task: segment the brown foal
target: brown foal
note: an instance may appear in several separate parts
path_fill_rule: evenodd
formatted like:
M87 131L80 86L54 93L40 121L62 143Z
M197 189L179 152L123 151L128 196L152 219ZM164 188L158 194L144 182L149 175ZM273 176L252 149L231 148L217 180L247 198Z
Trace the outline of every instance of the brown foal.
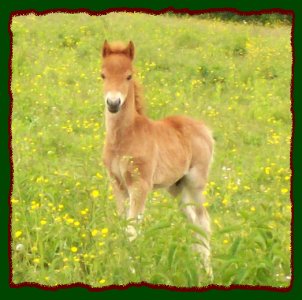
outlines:
M125 216L134 222L143 214L148 193L155 188L166 188L174 197L181 195L183 209L189 220L203 231L204 235L198 234L199 242L196 247L202 257L207 272L212 278L212 271L210 261L210 218L204 206L204 197L202 192L205 186L213 153L213 139L210 131L203 123L184 116L173 116L157 121L151 120L144 114L142 100L138 86L133 77L133 68L132 63L134 56L134 46L132 42L126 45L119 43L110 44L105 40L102 51L103 62L101 75L104 81L104 92L106 107L106 138L103 156L104 163L109 172L117 204L118 213ZM134 226L129 225L127 229L130 240L136 239L137 234ZM129 208L126 212L126 199L129 199Z

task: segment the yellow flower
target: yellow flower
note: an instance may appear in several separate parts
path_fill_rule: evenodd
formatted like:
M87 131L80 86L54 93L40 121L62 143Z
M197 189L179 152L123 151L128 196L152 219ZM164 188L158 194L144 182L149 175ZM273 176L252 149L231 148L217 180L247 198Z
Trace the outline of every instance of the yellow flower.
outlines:
M253 212L257 211L255 210L257 209L253 206L249 209Z
M39 176L38 178L37 176L36 182L39 183L40 183L44 181L44 177L43 176Z
M70 248L71 252L76 253L78 250L78 248L74 246Z
M43 176L39 176L38 178L37 176L36 182L39 183L47 183L48 181L48 179Z
M91 234L93 237L97 235L98 234L98 230L97 229L93 229L95 230L92 230Z
M97 171L96 176L97 178L102 179L104 177L99 173Z
M227 206L228 200L224 198L222 201L222 202L225 206L226 204Z
M40 262L40 258L34 258L33 261L35 264L39 264Z
M16 231L15 234L16 239L17 238L21 236L22 235L22 231L18 230L20 231Z
M220 221L218 219L214 219L214 223L219 227L221 227Z
M47 221L44 219L40 221L40 224L43 225L47 224Z
M288 193L288 189L286 188L282 188L281 191L282 194L284 194Z
M105 237L108 233L108 228L103 228L101 231L102 235Z
M87 214L89 210L87 208L85 209L80 211L81 215L86 215Z
M94 198L97 198L100 194L98 190L94 190L91 192L91 196Z
M20 201L14 198L12 198L11 201L12 204L15 204L19 202Z
M229 242L229 240L225 239L223 241L224 244L228 244Z
M69 218L66 220L67 224L71 224L75 221L74 220L73 218Z
M104 279L100 279L99 282L101 284L103 284L107 281Z
M35 201L31 201L31 210L34 210L39 208L40 206L40 204Z
M270 167L266 167L265 170L265 174L269 175L270 174L270 170L271 168Z

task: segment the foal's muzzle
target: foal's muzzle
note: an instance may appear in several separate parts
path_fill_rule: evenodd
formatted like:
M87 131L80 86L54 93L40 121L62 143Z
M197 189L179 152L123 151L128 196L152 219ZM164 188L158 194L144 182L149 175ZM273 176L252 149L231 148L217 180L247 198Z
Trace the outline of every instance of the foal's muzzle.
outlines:
M107 101L107 105L109 112L113 113L117 113L119 111L121 104L121 99L119 98L114 100L107 98L106 103Z

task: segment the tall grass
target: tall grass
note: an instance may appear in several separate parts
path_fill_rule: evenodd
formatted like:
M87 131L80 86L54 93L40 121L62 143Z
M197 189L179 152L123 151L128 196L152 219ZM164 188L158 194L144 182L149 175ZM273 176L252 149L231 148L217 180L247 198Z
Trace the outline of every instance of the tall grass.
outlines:
M12 25L13 38L12 85L13 99L12 132L14 179L12 199L12 242L13 282L18 283L26 281L50 286L78 282L100 287L105 285L144 281L175 286L203 286L210 283L195 253L191 250L194 228L190 227L178 208L178 201L160 189L149 195L144 219L139 226L140 236L130 244L125 234L125 221L117 217L114 199L101 158L105 131L104 124L102 85L100 78L100 49L104 40L133 40L136 47L136 78L143 84L149 117L156 119L173 114L183 114L204 120L213 130L216 142L215 157L206 191L206 205L212 218L212 252L215 284L223 285L238 284L283 287L290 285L290 224L291 220L290 185L290 150L291 128L290 97L291 62L290 28L286 26L264 27L249 24L235 24L187 17L179 18L138 14L113 13L96 17L83 14L51 14L39 17L32 15L14 17Z

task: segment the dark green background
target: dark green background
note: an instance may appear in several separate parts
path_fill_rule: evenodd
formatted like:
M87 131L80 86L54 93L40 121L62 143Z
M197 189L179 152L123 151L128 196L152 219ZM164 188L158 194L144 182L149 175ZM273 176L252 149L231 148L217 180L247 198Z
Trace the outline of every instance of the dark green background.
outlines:
M301 203L299 195L301 195L301 186L298 182L302 175L299 167L299 157L301 152L301 114L302 110L301 99L301 76L302 68L301 64L302 16L302 6L300 1L286 0L259 0L249 1L245 0L237 1L215 0L217 1L202 0L180 1L154 0L149 3L141 1L120 1L116 0L106 1L76 0L71 1L65 0L39 1L27 0L13 0L7 1L1 0L0 7L0 68L1 79L0 84L1 90L0 99L1 103L0 110L0 132L1 170L0 191L1 223L0 290L1 294L7 294L4 298L37 299L42 297L46 299L55 299L87 298L116 299L123 298L164 299L170 297L176 299L184 298L191 299L241 298L270 299L293 299L300 298L301 277L301 237ZM294 200L294 272L292 289L288 291L251 290L244 288L227 291L214 289L202 292L184 292L143 287L131 287L126 290L112 290L91 292L84 288L76 287L54 291L48 291L33 287L9 288L9 271L8 248L9 217L8 202L10 187L9 138L9 106L10 102L9 93L9 64L10 44L8 27L10 14L17 11L34 9L38 11L57 9L68 9L72 10L83 8L100 12L105 9L122 8L147 8L155 10L171 7L178 9L187 8L191 10L198 10L214 8L235 8L241 11L254 11L274 9L283 9L293 11L295 15L294 46L295 63L294 68L293 114L294 120L294 138L292 156L293 181L292 196Z

